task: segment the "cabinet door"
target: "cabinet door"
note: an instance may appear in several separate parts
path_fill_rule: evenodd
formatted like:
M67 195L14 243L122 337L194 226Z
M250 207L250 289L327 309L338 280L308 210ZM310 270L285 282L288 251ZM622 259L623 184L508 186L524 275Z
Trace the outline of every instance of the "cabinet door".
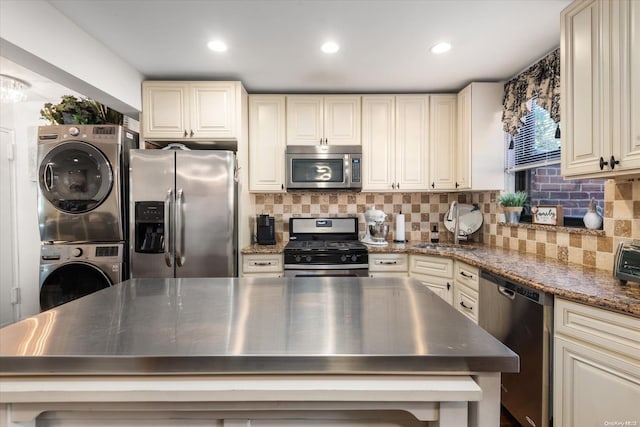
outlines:
M249 99L249 161L250 191L261 192L277 192L284 191L285 149L286 140L285 133L285 97L280 95L251 95Z
M613 140L619 142L619 150L615 154L621 163L615 168L623 173L631 172L640 173L640 114L640 3L636 1L626 0L614 4L615 15L613 21L620 24L612 26L620 32L616 36L619 41L619 54L613 56L620 58L620 68L614 61L615 78L620 80L619 90L620 102L613 105L613 118L619 118L620 123L613 127L614 132ZM621 133L618 137L615 133L618 129ZM615 111L618 107L622 108L620 112Z
M324 141L323 122L323 115L324 113L322 96L303 95L291 95L286 97L287 137L287 145L316 145L320 144Z
M386 191L390 190L395 182L395 103L394 96L362 96L362 140L363 162L363 191L382 190Z
M457 97L454 95L430 95L430 136L429 140L430 180L430 188L438 190L451 190L456 189L455 153L456 139L456 103Z
M640 365L630 359L619 357L607 351L581 344L572 340L556 337L554 341L554 424L560 427L581 426L594 426L607 425L607 422L622 421L638 422L638 402L640 402Z
M202 82L190 84L190 117L191 127L188 134L190 138L236 138L236 110L237 106L236 93L236 83L232 82Z
M190 128L188 108L189 103L188 94L188 85L180 82L143 82L143 104L142 127L142 135L143 139L155 139L166 138L183 139Z
M411 274L411 277L416 279L423 285L427 287L448 303L453 305L453 291L452 280L447 278L423 275L419 274Z
M610 39L608 25L609 9L611 2L589 1L575 2L568 8L564 10L561 16L561 82L562 144L562 175L572 177L600 172L600 159L608 159L610 155L609 135L610 125L607 105L610 100L610 74L607 57L610 50Z
M427 189L428 169L428 162L427 158L428 152L429 122L429 95L403 95L396 97L396 133L395 137L396 145L396 183L401 191L415 190L420 191Z
M336 96L324 96L324 134L325 142L330 145L361 145L361 96L334 95Z
M455 167L455 180L457 185L457 189L472 189L471 178L471 158L472 136L472 87L470 84L457 94L457 133L456 144Z

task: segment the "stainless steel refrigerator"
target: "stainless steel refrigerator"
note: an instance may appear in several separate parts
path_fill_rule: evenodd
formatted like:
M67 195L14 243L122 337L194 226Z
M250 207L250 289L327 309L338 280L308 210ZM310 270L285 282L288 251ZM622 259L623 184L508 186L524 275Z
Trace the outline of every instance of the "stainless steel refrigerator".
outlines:
M131 277L237 277L237 185L235 177L236 160L234 152L217 150L130 150L130 235Z

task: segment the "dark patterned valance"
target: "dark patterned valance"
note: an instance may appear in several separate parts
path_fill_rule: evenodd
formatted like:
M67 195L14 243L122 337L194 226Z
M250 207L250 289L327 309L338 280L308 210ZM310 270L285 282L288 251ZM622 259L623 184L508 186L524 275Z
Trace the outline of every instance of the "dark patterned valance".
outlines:
M559 102L560 96L560 62L559 49L558 48L505 84L503 103L503 113L502 118L504 131L515 136L522 125L522 120L530 111L530 100L537 96L537 105L547 110L552 118L557 124L560 120Z

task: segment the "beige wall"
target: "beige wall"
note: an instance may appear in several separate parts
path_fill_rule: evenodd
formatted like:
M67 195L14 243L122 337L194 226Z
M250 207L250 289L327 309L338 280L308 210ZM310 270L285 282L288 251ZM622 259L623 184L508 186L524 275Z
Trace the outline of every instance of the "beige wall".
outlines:
M279 242L286 242L288 238L287 224L291 216L359 216L361 222L360 231L364 231L363 212L372 205L390 215L402 211L405 215L406 239L418 241L427 241L432 224L438 224L441 241L450 241L453 235L444 229L443 220L451 201L456 200L462 203L477 203L484 214L484 224L482 230L474 235L474 241L557 259L562 262L592 266L611 271L616 247L621 240L640 239L640 179L615 181L609 180L605 183L604 231L573 232L563 227L521 225L513 227L499 224L499 210L496 200L499 192L439 193L344 193L340 192L314 193L252 194L251 198L255 206L255 214L268 213L276 218L276 237ZM392 226L389 238L394 239Z

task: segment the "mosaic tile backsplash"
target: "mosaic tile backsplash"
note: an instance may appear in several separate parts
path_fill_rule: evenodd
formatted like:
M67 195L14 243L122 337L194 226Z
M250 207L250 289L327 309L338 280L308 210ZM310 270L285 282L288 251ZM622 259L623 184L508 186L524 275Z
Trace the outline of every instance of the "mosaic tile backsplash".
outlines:
M390 231L389 240L394 239L394 215L402 211L405 217L405 239L416 241L429 241L432 225L437 225L442 242L452 241L453 235L444 228L443 221L451 202L477 204L484 214L483 228L472 236L472 241L536 254L569 263L591 266L611 271L616 247L621 240L640 239L640 180L605 181L604 230L599 231L587 230L575 231L567 227L537 226L528 225L510 226L499 223L501 215L497 202L498 192L426 193L346 193L340 192L264 194L252 194L256 215L264 213L275 216L277 242L288 241L288 220L292 217L358 216L360 222L360 232L364 233L364 212L372 206L387 213Z

